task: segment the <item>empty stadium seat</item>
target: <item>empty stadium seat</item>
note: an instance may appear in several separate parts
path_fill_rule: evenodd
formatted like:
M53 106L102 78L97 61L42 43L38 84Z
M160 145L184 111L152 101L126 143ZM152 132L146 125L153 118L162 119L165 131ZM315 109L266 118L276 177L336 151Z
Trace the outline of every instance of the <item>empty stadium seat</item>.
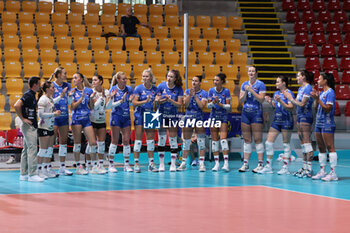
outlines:
M57 50L64 49L71 49L72 42L72 38L67 36L57 36L59 37L55 37L56 44Z
M216 39L218 35L218 29L216 28L210 27L206 27L202 29L203 38L208 39Z
M327 7L328 9L328 10L332 11L336 11L341 9L341 8L339 0L329 0L328 3Z
M109 63L109 57L110 59L109 52L110 51L102 50L95 50L94 53L94 59L95 63L99 63L101 64L106 63L104 64Z
M92 77L95 73L96 69L95 71L95 64L91 63L79 63L79 72L83 74L84 76L88 77Z
M163 56L164 60L164 63L167 64L178 64L179 60L179 54L180 53L171 51L167 51L166 52L165 51Z
M87 12L90 13L95 14L99 14L100 10L100 8L101 8L99 3L89 2L87 4Z
M76 24L77 25L72 25L70 26L71 36L74 37L84 37L86 28L85 27L84 25Z
M213 40L209 40L209 48L211 52L223 52L224 46L225 48L225 43L223 39L211 39Z
M159 46L159 50L164 51L172 51L174 47L174 40L170 38L159 38L158 41Z
M210 16L198 15L196 18L196 23L197 27L203 27L201 28L210 27L211 19L210 21Z
M342 44L339 46L338 53L338 57L350 57L350 45L348 44Z
M312 6L312 10L317 11L321 11L326 10L326 6L324 0L314 0Z
M339 11L335 11L333 17L333 21L340 22L345 22L347 20L346 13L344 10L337 10Z
M78 36L76 37L72 37L73 41L74 49L76 50L80 49L87 50L89 46L89 39L86 37Z
M39 1L38 4L38 12L49 13L49 15L52 11L52 3L50 2L43 1Z
M35 29L34 24L30 23L22 23L20 24L19 25L19 31L21 36L24 36L29 35L33 36L35 32Z
M302 32L307 33L308 31L307 22L303 21L298 21L294 23L294 31L295 33ZM323 24L322 27L323 29ZM311 25L313 25L312 23ZM311 29L310 30L311 32Z
M35 15L35 23L38 24L49 24L50 18L50 14L42 12L36 12Z
M17 78L7 78L6 81L6 85L7 95L16 94L22 94L23 84L23 79Z
M320 21L313 21L311 24L310 28L310 32L314 33L315 32L324 32L323 23Z
M329 11L327 10L322 10L324 11L320 11L318 14L317 20L325 23L326 22L332 21L331 20L331 15Z
M18 48L19 42L19 37L16 35L3 35L3 44L4 48Z
M122 51L119 49L120 50L116 50L112 51L112 63L117 64L125 64L127 59L127 53L126 51Z
M90 63L92 59L92 54L91 50L83 50L81 49L76 51L76 55L77 63L81 64L85 62L86 63Z
M38 50L34 48L24 48L26 49L22 49L22 56L23 62L34 62L38 61L39 55Z
M138 38L131 37L127 37L126 39L125 37L125 42L126 50L128 51L132 51L139 50L140 46L140 39Z
M243 66L247 65L248 58L247 53L239 52L233 52L232 55L233 63L234 65Z
M220 52L222 53L217 53L215 54L215 58L216 64L221 65L229 65L231 62L231 56L229 52Z
M106 38L104 37L91 37L90 39L91 45L91 49L94 50L105 50L106 46Z
M145 59L145 53L142 51L130 51L129 54L129 63L134 64L134 63L139 64L143 64Z
M155 51L150 50L152 51L147 51L146 55L147 63L148 64L160 64L162 60L162 56L161 52Z
M103 28L104 34L113 33L116 35L118 35L119 29L119 27L115 25L105 25Z
M307 11L303 11L302 18L302 20L307 22L311 22L315 20L315 16L313 11L309 10L305 10Z
M225 16L213 16L212 19L212 23L213 27L226 27L227 25L227 17Z
M208 43L206 39L195 39L191 40L191 46L194 52L195 51L206 51L207 47L208 47Z
M338 22L334 21L329 21L327 24L326 28L326 32L330 33L333 32L340 32L340 27Z
M111 14L104 14L106 13L103 14L99 17L101 17L101 25L105 26L106 25L115 25L115 15Z
M22 11L26 13L32 13L36 12L37 8L37 6L36 2L32 1L22 1Z
M142 46L143 50L148 50L155 51L157 47L157 39L153 38L144 38L142 41Z
M51 36L52 32L52 26L49 24L43 24L45 23L39 24L37 22L36 27L36 31L38 36Z
M134 4L134 13L135 15L140 14L146 15L148 11L148 8L146 4Z
M194 39L199 39L201 35L201 33L200 28L196 27L189 27L188 32L188 34L189 38Z
M68 62L70 63L60 63L60 66L65 68L65 69L67 73L67 79L71 79L73 75L77 72L78 68L77 70L77 65L76 63L72 63Z
M323 44L321 50L321 56L324 57L332 57L330 56L335 57L336 55L335 48L333 44Z
M6 10L10 12L19 12L20 10L20 1L8 0L10 1L6 1Z
M153 29L154 37L159 38L167 38L169 33L168 32L168 27L162 26L157 26L153 27Z
M65 24L66 22L66 13L58 12L56 12L51 15L51 20L53 25L58 24Z
M349 100L350 98L350 90L349 85L336 85L335 88L336 99L339 100Z
M163 16L161 15L149 15L148 20L149 24L151 24L153 26L162 26L163 24Z
M343 70L342 75L342 76L341 80L342 84L350 84L350 70Z
M241 46L240 40L238 39L232 39L230 40L226 40L225 43L226 51L239 51L239 50Z
M121 50L123 45L123 39L120 37L109 37L108 40L108 44L109 50Z
M218 28L218 34L220 39L226 39L226 40L234 38L233 37L233 32L232 28L231 28L222 27Z
M55 50L51 48L44 48L46 49L41 49L40 52L41 63L45 62L46 63L55 63L56 61L56 50ZM40 42L40 39L39 40Z
M40 64L38 62L34 61L30 61L26 62L23 62L23 68L24 76L25 78L29 78L33 76L39 76L40 70Z
M59 56L58 54L59 62L60 64L65 63L72 63L74 59L74 51L69 49L60 49L58 52Z
M171 38L175 39L179 38L180 39L184 37L184 28L182 27L174 26L176 27L172 27L168 28L170 29L170 34Z
M213 53L209 52L199 52L198 54L198 58L199 64L204 65L212 65L213 63Z
M229 16L228 19L228 26L232 28L234 30L242 30L243 19L241 17L237 16Z
M309 0L298 0L297 6L297 10L301 11L310 10L311 10L310 4Z
M103 3L102 8L102 10L103 14L107 14L114 15L116 14L117 7L116 4L112 3ZM119 13L119 6L118 8L118 15Z
M283 0L282 5L282 10L285 11L296 10L296 9L295 5L294 0Z
M75 2L70 2L70 12L73 13L83 14L84 12L84 5L83 3Z
M26 36L22 36L21 39L21 45L22 49L29 48L36 48L37 42L37 37L28 35Z
M338 45L343 43L341 33L339 32L333 32L329 34L328 39L328 43L331 44Z
M316 44L305 44L304 49L304 56L307 57L318 57L319 55L319 53L318 48Z
M302 45L309 44L309 38L307 33L301 32L300 33L296 33L294 41L295 46L296 45Z
M67 14L68 10L68 3L64 2L55 2L54 5L54 10L55 12L59 12L62 13Z
M172 15L177 16L178 14L178 9L177 5L173 4L166 4L164 7L164 11L165 15Z
M84 15L84 21L86 25L97 25L99 21L99 15L97 14L88 13Z
M18 62L20 57L20 50L17 48L5 47L3 51L4 55L5 62L8 61L14 61Z
M151 33L153 33L149 30L150 29L142 26L138 26L140 27L137 27L137 33L143 38L149 38L151 37Z
M47 61L43 62L42 60L41 64L42 68L42 76L43 78L47 78L51 77L51 76L53 72L58 66L59 65L55 62L45 62Z
M113 64L107 64L101 63L103 64L97 64L97 73L105 78L110 79L112 79L112 76L114 72L114 68ZM109 81L108 83L107 80L104 80L104 84L108 84L109 85ZM108 90L109 88L110 87L108 85Z
M321 45L326 43L326 41L324 33L320 32L315 32L317 33L313 33L311 39L311 43L314 44Z
M68 25L64 24L58 24L53 26L54 35L55 37L62 36L68 36L69 29Z
M163 5L157 4L150 4L149 7L149 14L152 15L162 15L163 13Z
M3 35L16 35L17 33L17 24L15 23L3 23L2 26L2 31Z
M323 70L327 71L332 70L338 70L338 66L337 61L335 57L325 57L323 61L323 65L322 66Z
M350 57L342 57L340 64L340 69L343 70L350 70Z
M336 100L335 105L335 111L334 115L337 116L341 116L341 112L340 109L339 104Z
M176 15L166 15L165 18L165 25L168 26L178 26L179 24L179 17Z
M87 27L87 31L88 37L100 37L102 34L102 26L100 25L88 25Z
M79 25L82 24L82 18L82 14L78 13L72 13L72 12L68 14L68 24L72 26L71 27L75 25ZM82 26L84 25L80 25Z
M27 12L19 12L18 15L18 20L19 24L26 23L33 23L33 13Z
M54 38L51 36L41 36L39 37L38 38L39 42L38 45L39 43L39 48L42 49L53 49L54 43Z
M321 69L321 65L319 60L318 57L307 57L305 67L306 70L310 71L315 70L319 70Z

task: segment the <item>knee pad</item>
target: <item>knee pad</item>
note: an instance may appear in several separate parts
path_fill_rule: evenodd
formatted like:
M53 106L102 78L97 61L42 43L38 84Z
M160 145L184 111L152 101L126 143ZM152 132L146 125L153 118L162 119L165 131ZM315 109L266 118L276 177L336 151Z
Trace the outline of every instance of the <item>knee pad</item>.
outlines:
M175 137L169 137L170 147L172 149L177 149L178 147L177 142L177 138Z
M311 143L305 143L304 145L305 149L305 153L308 153L313 151L313 148Z
M329 159L330 165L332 168L336 166L337 164L337 153L335 152L330 152L329 155Z
M203 134L198 134L197 137L197 143L200 151L201 150L205 150L205 135Z
M90 145L90 153L94 153L94 155L97 151L97 146L96 145L92 145L91 147Z
M37 154L37 156L44 158L47 152L47 149L43 149L39 148L39 150Z
M81 144L74 144L73 148L73 152L81 153L80 152L81 148Z
M229 148L228 144L227 139L224 139L220 140L220 142L222 151L228 151L229 149Z
M146 140L147 144L147 151L152 151L153 152L155 148L154 141L155 140Z
M128 158L129 156L130 158L130 154L131 148L130 150L130 145L123 145L123 153L124 157Z
M320 165L324 167L325 165L326 167L327 157L326 153L319 153L318 158L319 156L319 161Z
M51 158L53 154L53 147L49 147L47 150L47 154L46 154L48 158Z
M135 140L134 145L134 152L140 152L142 144L142 141L140 140Z
M218 152L219 150L219 142L217 141L212 141L212 152Z
M104 154L105 150L105 141L97 141L97 153L100 154Z
M191 143L191 139L184 139L183 142L183 150L185 151L189 151L190 149Z
M110 144L109 151L109 156L114 156L116 153L117 149L117 145L113 144Z
M89 144L88 143L85 149L85 154L90 154L91 153L91 149Z
M290 158L291 152L291 150L290 143L283 143L284 153L284 157L289 158Z
M274 155L274 149L273 147L274 143L272 142L266 141L265 146L266 144L266 154L269 155Z
M60 157L66 157L67 153L67 145L65 144L60 144L59 147L59 153L58 153Z
M166 131L162 130L158 130L159 141L158 142L158 146L163 147L165 146L166 142L167 134L166 136Z
M264 147L263 143L259 143L255 145L256 149L256 152L259 153L264 153Z
M252 147L251 143L244 143L244 147L243 145L244 148L243 149L244 153L252 153Z

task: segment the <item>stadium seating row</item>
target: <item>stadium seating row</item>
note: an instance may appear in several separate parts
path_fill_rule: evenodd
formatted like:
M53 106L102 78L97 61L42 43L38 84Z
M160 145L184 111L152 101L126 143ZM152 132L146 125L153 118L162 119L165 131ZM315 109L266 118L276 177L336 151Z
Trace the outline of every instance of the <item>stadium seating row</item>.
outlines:
M329 0L327 6L326 5L325 0L313 0L311 5L309 0L298 0L296 5L295 0L283 0L282 6L282 10L286 11L293 10L303 11L306 10L321 11L325 10L334 11L338 11L342 9L346 11L350 11L350 1L348 0L342 0L344 1L336 0ZM341 2L343 2L342 6Z

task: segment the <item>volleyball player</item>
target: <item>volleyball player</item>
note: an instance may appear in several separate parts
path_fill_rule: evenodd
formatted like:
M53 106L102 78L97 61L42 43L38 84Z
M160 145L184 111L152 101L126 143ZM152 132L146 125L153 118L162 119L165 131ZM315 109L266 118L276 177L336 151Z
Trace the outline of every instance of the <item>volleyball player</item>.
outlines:
M257 68L251 65L248 69L248 73L249 81L244 82L241 87L240 95L239 99L240 103L244 103L242 111L242 117L241 124L242 134L244 141L244 162L242 166L239 170L239 172L244 172L249 171L249 161L252 151L252 145L251 145L253 138L255 143L257 155L258 155L258 166L252 171L256 173L263 169L264 146L262 142L263 118L263 111L262 104L265 98L266 92L266 88L263 82L259 80L257 80L258 72Z
M229 148L227 140L228 124L228 113L231 109L231 96L229 90L222 85L226 82L226 75L223 73L218 73L214 78L214 87L209 89L208 98L208 103L207 107L211 110L210 117L212 120L221 121L221 125L220 128L212 127L210 129L212 140L212 151L214 155L215 164L212 170L216 172L220 169L219 158L219 140L220 138L220 143L223 154L224 160L224 165L222 169L227 172L229 171L228 156L229 152Z

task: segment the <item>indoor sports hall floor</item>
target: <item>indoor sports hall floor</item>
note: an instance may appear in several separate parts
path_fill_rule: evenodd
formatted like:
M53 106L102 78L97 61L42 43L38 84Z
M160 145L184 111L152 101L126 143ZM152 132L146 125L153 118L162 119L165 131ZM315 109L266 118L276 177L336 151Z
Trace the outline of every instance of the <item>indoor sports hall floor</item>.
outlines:
M9 233L16 232L20 233L61 232L83 233L96 232L216 232L264 232L268 233L281 232L325 232L329 233L348 232L350 209L350 151L338 151L339 156L337 172L340 179L335 182L327 182L296 178L290 175L282 176L275 174L260 175L249 172L240 174L237 170L242 165L239 159L230 161L231 172L211 172L212 163L206 162L207 172L199 173L196 167L188 167L188 171L172 173L168 171L161 173L146 172L147 159L143 160L142 174L124 173L120 167L116 174L63 177L47 180L43 183L19 182L19 170L0 171L0 232ZM295 171L301 166L301 162L292 162L290 170ZM252 159L250 163L251 169L256 166L258 160ZM275 172L282 165L275 160L274 165ZM318 162L314 162L314 169L318 172ZM120 157L116 162L123 162Z

